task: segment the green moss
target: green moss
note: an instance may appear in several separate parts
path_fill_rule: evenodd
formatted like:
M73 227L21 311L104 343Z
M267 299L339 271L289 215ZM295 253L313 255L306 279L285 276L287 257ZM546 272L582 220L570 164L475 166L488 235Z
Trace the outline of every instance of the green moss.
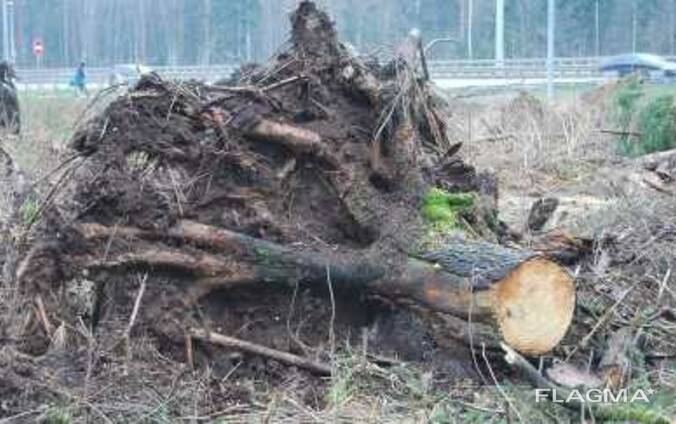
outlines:
M471 193L450 193L438 188L432 188L424 198L423 202L422 211L423 216L428 223L437 231L442 231L462 228L461 215L472 210L474 206L476 199L475 195Z

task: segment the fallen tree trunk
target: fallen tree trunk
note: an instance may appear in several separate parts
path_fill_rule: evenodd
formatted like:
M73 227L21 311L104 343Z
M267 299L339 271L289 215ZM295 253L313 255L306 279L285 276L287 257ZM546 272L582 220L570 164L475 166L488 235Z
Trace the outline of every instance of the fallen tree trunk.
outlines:
M214 286L234 286L259 282L288 284L297 280L324 284L328 276L336 288L357 288L395 301L414 303L431 311L450 314L463 319L488 324L518 351L529 354L543 354L557 345L569 327L574 309L575 289L573 280L559 265L534 253L513 250L483 242L460 240L448 243L443 251L427 253L418 258L411 257L397 273L365 257L357 258L353 255L330 255L308 250L298 250L227 230L189 221L181 221L164 234L128 227L108 227L97 224L81 224L81 231L88 240L99 240L114 237L159 240L168 237L210 250L217 253L189 253L173 251L168 247L110 257L104 261L87 259L83 266L89 268L124 268L143 266L156 270L167 268L190 272L200 278L196 281Z

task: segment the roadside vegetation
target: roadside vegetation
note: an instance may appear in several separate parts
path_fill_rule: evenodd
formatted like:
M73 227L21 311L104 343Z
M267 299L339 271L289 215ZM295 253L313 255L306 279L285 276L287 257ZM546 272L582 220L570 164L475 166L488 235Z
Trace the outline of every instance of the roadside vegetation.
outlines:
M45 172L49 171L49 167L56 165L58 152L63 151L86 107L88 99L81 97L76 97L71 91L57 91L35 92L19 92L19 99L24 128L20 136L8 136L3 143L3 147L9 150L19 165L33 175L40 176Z
M613 105L615 109L615 119L620 128L619 132L618 145L619 152L625 156L634 157L656 152L668 150L676 147L676 105L674 101L674 87L667 85L655 85L642 82L637 76L627 80L618 90L613 100Z

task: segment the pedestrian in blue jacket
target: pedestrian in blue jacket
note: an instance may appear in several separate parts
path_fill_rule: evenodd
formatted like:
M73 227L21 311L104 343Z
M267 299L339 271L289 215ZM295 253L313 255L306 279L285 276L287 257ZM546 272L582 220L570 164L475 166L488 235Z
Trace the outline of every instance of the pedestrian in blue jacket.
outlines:
M73 86L77 89L80 94L87 95L88 93L86 87L86 79L85 66L85 62L81 62L76 70L75 74L71 81L71 86Z

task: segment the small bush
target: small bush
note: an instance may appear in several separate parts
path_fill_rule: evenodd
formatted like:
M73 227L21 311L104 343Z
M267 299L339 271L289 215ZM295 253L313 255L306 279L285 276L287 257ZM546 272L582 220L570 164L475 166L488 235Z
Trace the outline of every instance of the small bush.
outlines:
M617 91L614 98L614 102L616 107L616 118L619 124L623 129L628 130L631 125L638 104L641 98L644 97L643 86L640 80L636 77L632 77Z
M674 104L674 97L671 95L664 95L651 100L641 111L639 115L639 125L640 139L634 150L631 154L638 155L667 150L676 147L676 108Z
M676 147L676 108L673 95L663 95L655 97L646 95L645 87L638 78L633 77L623 87L619 89L614 98L615 110L615 118L621 130L627 133L619 138L618 143L619 152L624 155L633 157L654 152L666 150Z

